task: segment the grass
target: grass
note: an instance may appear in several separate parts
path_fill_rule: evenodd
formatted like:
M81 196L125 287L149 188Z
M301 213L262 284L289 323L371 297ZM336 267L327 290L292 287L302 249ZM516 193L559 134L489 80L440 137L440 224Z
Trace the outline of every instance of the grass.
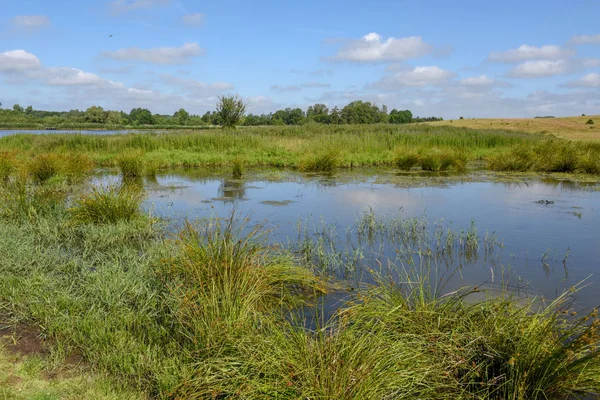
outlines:
M600 131L591 128L586 122L591 119L599 119L600 116L579 116L575 117L551 118L507 118L497 119L480 118L433 122L426 123L435 127L441 127L451 125L457 127L479 130L498 129L513 132L525 132L535 134L539 134L550 135L569 140L580 141L600 141Z
M0 347L0 399L29 400L92 399L103 400L129 400L140 399L144 397L141 393L120 388L104 376L91 373L84 368L75 366L55 366L45 357L38 355L23 355L9 351L3 343Z
M77 223L86 224L114 224L123 221L128 222L141 217L140 209L144 196L143 190L136 185L128 184L119 187L115 186L109 187L95 187L88 193L81 194L75 200L73 205L68 211L72 220Z
M208 131L198 132L172 131L168 133L133 133L114 135L55 134L37 135L18 134L0 138L0 152L10 152L19 163L41 157L47 161L58 160L58 167L65 163L61 155L67 154L93 161L96 167L118 167L123 175L129 177L152 176L159 168L180 167L188 168L200 166L207 167L225 166L237 168L239 159L243 153L245 167L265 166L294 168L308 172L329 172L339 168L390 166L407 169L419 166L423 169L435 171L450 169L463 170L472 162L486 161L503 170L530 170L540 172L558 169L537 163L523 167L500 166L505 155L519 149L525 152L534 151L542 154L545 144L551 152L560 146L574 153L577 158L600 156L600 144L591 142L572 143L542 134L533 134L501 129L474 129L442 125L411 124L407 125L328 126L310 125L299 127L249 127L236 131ZM574 172L589 173L594 171L587 162L584 167L577 163Z
M36 213L34 220L25 215L0 216L0 309L5 323L15 327L24 322L39 327L52 346L53 359L60 360L73 353L81 355L92 373L98 372L134 392L154 398L284 398L367 399L398 398L557 399L600 391L600 324L596 310L580 317L571 315L570 296L577 287L550 303L513 297L510 292L486 296L471 287L446 293L440 285L431 286L433 271L425 267L432 250L476 252L479 246L476 228L458 234L427 226L421 219L387 220L368 212L359 221L356 228L361 240L386 236L399 242L400 256L423 257L416 268L399 269L395 275L378 275L374 285L362 286L334 316L313 326L304 319L319 310L320 295L342 285L274 242L264 228L234 214L224 219L214 217L184 224L175 236L149 218L114 218L107 222L105 215L121 215L114 203L122 193L116 189L91 191L85 186L69 186L61 190L68 195L52 200L53 208L35 205L60 183L52 179L43 185L30 183L24 188ZM71 206L68 199L72 195L79 199ZM83 223L71 223L81 215Z

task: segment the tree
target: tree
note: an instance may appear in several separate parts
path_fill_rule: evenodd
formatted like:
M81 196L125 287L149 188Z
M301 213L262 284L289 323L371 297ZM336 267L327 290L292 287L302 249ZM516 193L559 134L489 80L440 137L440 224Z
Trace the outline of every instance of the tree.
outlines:
M85 118L86 122L93 123L106 123L108 115L107 114L102 107L96 106L90 106L85 112Z
M136 108L131 110L129 117L129 122L133 124L146 125L150 125L154 124L154 119L152 113L147 109L140 108Z
M33 108L30 104L25 110L25 112L27 115L31 115L33 112Z
M122 113L117 111L109 111L107 115L107 123L113 125L119 125L123 124L123 120L124 120Z
M341 111L341 118L344 123L353 124L367 124L384 122L385 120L381 111L377 106L370 103L371 102L354 101L344 107Z
M329 110L325 104L317 104L308 107L306 115L307 119L314 121L318 123L323 123L327 124L331 122L331 119L329 114Z
M13 111L21 113L25 112L24 111L23 107L18 104L14 104L13 107Z
M401 111L394 109L390 112L389 118L389 122L393 124L403 124L410 123L414 120L413 119L412 111L408 110Z
M337 106L336 106L332 109L330 117L330 123L333 124L340 124L343 122L341 117L341 113Z
M185 109L181 108L181 109L174 113L173 118L175 119L175 123L181 125L185 125L189 122L190 116L188 112Z
M245 113L247 107L243 100L239 96L235 95L236 96L221 96L216 106L216 115L220 123L223 128L235 128L240 122Z

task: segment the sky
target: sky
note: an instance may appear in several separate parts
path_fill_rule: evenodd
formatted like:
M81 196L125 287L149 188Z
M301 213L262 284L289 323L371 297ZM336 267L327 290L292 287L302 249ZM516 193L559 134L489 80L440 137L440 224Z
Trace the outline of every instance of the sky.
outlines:
M48 0L0 1L0 101L5 109L16 103L44 110L84 109L96 104L106 109L127 111L141 106L155 113L171 114L183 107L194 115L214 109L219 95L238 94L247 101L251 113L266 113L289 107L306 108L313 103L342 107L351 101L362 100L399 109L410 109L414 115L459 118L559 116L600 114L600 0L506 0L502 1L392 0L92 0L86 1Z

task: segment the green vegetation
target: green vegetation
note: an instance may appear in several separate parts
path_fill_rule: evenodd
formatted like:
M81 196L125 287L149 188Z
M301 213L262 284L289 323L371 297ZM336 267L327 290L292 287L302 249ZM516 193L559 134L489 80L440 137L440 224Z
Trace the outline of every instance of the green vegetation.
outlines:
M570 298L576 286L552 302L516 297L503 281L503 291L486 294L476 287L445 292L432 266L446 257L474 257L481 243L475 226L459 232L428 224L424 218L388 219L367 211L353 227L363 244L384 236L399 244L399 257L414 260L410 267L378 272L369 270L375 284L361 285L330 320L321 320L318 303L323 294L343 287L328 270L341 262L336 249L327 250L320 234L299 238L298 249L286 249L271 240L266 229L234 214L225 219L214 218L186 223L177 235L169 233L167 225L139 215L140 195L129 187L91 189L81 181L71 184L60 168L56 176L41 185L15 173L4 183L0 200L0 306L3 325L38 327L51 348L51 359L58 363L74 353L86 362L81 373L100 372L142 398L281 398L370 399L393 398L559 399L600 392L600 323L597 310L575 317ZM95 393L97 385L80 386L74 377L75 387L59 384L50 393ZM25 393L36 394L41 369L25 375L16 363L17 374L32 382ZM24 195L29 213L12 213L13 199ZM496 241L486 236L483 246L488 253ZM316 326L305 321L316 312ZM1 389L13 394L15 385Z
M140 217L140 208L144 195L142 190L137 186L133 184L127 184L120 187L93 187L89 193L80 194L75 200L73 207L68 210L71 217L75 222L83 224L114 224L123 221L128 222Z
M234 129L238 125L239 125L245 113L246 107L247 107L243 100L237 96L220 96L217 104L216 115L220 124L225 128Z
M453 170L463 171L470 163L477 162L497 171L532 171L548 173L559 172L597 174L596 160L600 159L600 145L592 142L571 142L546 136L490 129L476 130L460 127L420 125L329 125L310 124L300 127L248 127L237 130L209 131L202 132L134 133L115 135L83 135L79 134L15 135L0 138L0 152L10 154L11 164L22 165L40 157L41 179L52 173L52 166L55 161L60 169L67 161L65 154L92 162L99 167L119 167L125 176L152 176L159 168L209 166L233 166L243 153L244 167L267 166L296 168L306 171L330 171L335 168L386 166L396 166L401 169L417 167L430 171Z

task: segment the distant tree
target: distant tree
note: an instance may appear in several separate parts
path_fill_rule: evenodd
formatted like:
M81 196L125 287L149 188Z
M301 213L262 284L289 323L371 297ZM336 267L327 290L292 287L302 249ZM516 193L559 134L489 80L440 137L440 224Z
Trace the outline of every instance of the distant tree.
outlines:
M364 102L359 100L350 103L341 110L341 119L343 123L354 124L364 124L379 123L384 121L381 110L377 106L372 104L369 102Z
M30 115L33 113L33 108L30 104L25 110L25 114Z
M107 114L102 107L96 106L90 106L85 112L85 118L86 122L93 123L106 123L108 115Z
M247 107L243 100L239 96L235 95L235 96L220 96L216 108L216 116L218 117L219 123L223 128L235 128L240 122L245 113Z
M109 124L114 125L122 125L124 121L124 117L122 113L117 111L109 111L107 114L107 118L106 122Z
M322 123L327 124L331 122L331 118L329 114L329 110L325 104L317 104L308 107L306 114L306 118L309 120L314 121L318 123Z
M459 119L462 120L465 118L462 116L461 115Z
M390 113L389 118L389 122L395 124L404 124L409 123L413 121L413 116L411 111L410 110L398 111L400 110L393 109Z
M330 123L333 124L341 124L342 122L341 113L337 106L335 106L332 110L330 116Z
M188 124L190 117L189 113L184 109L182 107L181 109L174 113L173 118L174 119L176 124L183 125L184 125Z
M24 111L23 107L18 104L14 104L13 107L13 111L21 113L25 112Z
M155 123L154 118L151 112L147 109L140 108L132 109L129 115L129 119L130 123L134 124L145 125L151 125Z

